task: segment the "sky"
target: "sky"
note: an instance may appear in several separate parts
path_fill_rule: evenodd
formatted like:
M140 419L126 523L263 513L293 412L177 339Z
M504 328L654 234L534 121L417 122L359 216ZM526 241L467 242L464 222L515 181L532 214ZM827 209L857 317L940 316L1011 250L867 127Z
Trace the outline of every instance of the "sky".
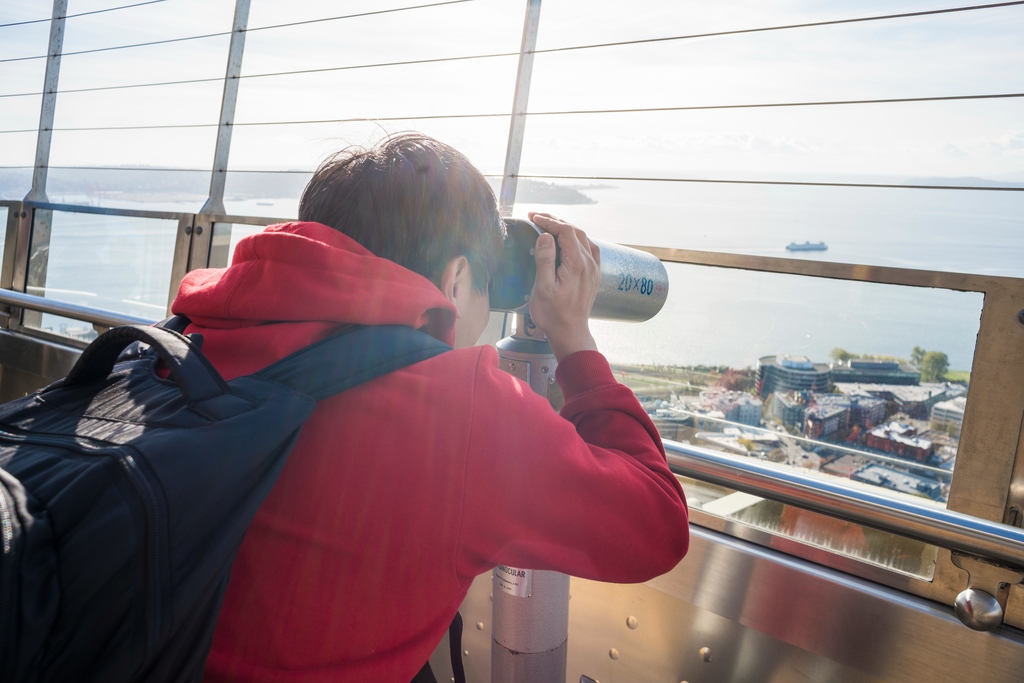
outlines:
M1024 92L1024 6L933 16L541 54L536 55L529 110L544 111L938 96ZM706 174L727 177L979 177L1024 181L1024 98L982 101L529 117L523 154L522 173ZM247 33L236 119L239 123L509 112L515 83L517 57L276 76L257 74L360 64L519 51L525 0L473 0L468 2ZM956 7L950 0L737 0L729 2L675 1L545 0L537 40L539 49ZM350 144L365 144L396 130L420 129L462 149L485 173L501 173L510 121L501 116L486 119L240 126L234 133L229 167L240 169L312 169L328 153ZM229 37L217 37L62 58L60 89L224 77ZM215 82L59 95L54 127L215 123L220 109L221 84ZM231 30L234 3L227 0L167 0L153 4L67 20L64 52ZM196 130L55 131L50 164L210 168L216 131ZM288 1L252 0L249 28L422 4L431 0ZM44 54L50 26L40 23L0 29L0 60ZM0 62L0 95L40 90L45 60ZM0 131L36 128L40 96L0 97ZM0 132L0 167L32 164L36 134ZM48 17L53 5L42 0L5 0L0 6L0 24ZM129 4L133 0L69 0L70 14Z

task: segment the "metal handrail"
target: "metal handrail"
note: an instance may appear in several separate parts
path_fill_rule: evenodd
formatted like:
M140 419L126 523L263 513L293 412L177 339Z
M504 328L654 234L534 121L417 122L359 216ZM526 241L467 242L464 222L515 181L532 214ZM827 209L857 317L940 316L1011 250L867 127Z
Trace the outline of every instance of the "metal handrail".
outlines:
M86 322L105 327L137 324L150 325L156 322L155 320L133 316L109 310L64 302L10 290L0 289L0 303L20 308L43 312Z
M837 483L752 459L730 455L678 442L664 441L670 468L675 473L783 503L962 553L1024 568L1024 530L955 512Z

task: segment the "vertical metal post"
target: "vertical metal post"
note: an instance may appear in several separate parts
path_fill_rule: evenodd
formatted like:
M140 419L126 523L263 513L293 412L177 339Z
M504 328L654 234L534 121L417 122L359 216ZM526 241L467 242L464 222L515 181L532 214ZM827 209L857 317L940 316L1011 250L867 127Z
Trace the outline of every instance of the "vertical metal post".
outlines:
M52 14L40 119L37 136L37 144L31 190L24 200L43 202L47 201L46 186L56 100L67 9L68 0L54 0Z
M244 47L250 4L250 0L236 0L235 10L222 98L222 107L219 120L218 133L212 171L209 197L199 213L225 214L223 199L230 148L233 121L235 112Z
M491 676L492 683L564 683L566 676L570 577L561 573L499 566L493 573ZM499 205L503 215L510 215L515 200L539 21L541 0L528 0ZM554 380L556 361L547 342L533 327L528 315L519 315L517 319L516 334L499 342L498 347L501 368L527 382L535 392L548 397L555 407L560 407L561 394Z
M527 7L510 126L505 163L499 198L499 204L502 215L510 215L516 196L517 181L525 132L526 118L541 5L541 0L527 0Z
M491 663L491 683L565 683L566 673L570 577L563 573L501 566L493 571L493 589ZM515 334L498 342L499 367L527 383L534 392L546 397L555 409L561 408L564 398L554 378L557 362L546 340L529 319L528 315L520 314L517 318Z
M60 68L68 0L54 0L52 13L39 126L31 189L25 197L25 201L44 202L48 201L46 190ZM41 288L45 287L52 220L52 211L29 208L27 218L31 222L28 261L28 280L23 285ZM38 326L41 320L41 313L34 311L24 311L22 323L27 325Z

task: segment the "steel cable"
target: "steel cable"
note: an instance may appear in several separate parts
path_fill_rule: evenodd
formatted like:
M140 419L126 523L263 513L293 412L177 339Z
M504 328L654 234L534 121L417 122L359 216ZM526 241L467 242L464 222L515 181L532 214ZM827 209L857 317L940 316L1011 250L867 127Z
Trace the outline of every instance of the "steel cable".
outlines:
M84 16L104 13L158 3L164 2L167 0L147 0L147 1L127 5L66 15L62 17L56 17L56 19L66 19ZM43 19L31 20L0 24L0 28L28 25L38 23L51 22L54 18L47 18Z
M565 110L526 112L524 116L555 116L642 113L736 109L881 104L1023 98L1024 93L1002 93L996 94L919 97L915 98L886 98L878 99L736 104L708 105L691 105L667 107L646 107L607 109ZM299 125L366 122L496 118L511 116L508 112L490 113L421 115L278 121L233 122L227 125L243 127L258 126ZM58 127L51 129L56 132L79 131L101 131L202 128L218 127L218 123L197 123L193 124L164 124L129 126ZM37 129L23 129L0 130L0 134L37 132Z
M475 0L445 0L440 2L344 15L244 29L240 32L250 32L347 19L400 12L477 1ZM204 39L231 35L232 31L223 31L177 38L158 40L132 44L65 52L54 55L62 57L166 44ZM37 55L35 56L0 59L0 63L45 59L49 55Z

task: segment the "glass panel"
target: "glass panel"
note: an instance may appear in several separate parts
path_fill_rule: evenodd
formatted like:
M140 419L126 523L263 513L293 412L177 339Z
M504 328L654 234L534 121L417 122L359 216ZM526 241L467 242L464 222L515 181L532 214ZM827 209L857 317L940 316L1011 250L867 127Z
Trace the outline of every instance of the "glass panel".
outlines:
M174 220L86 214L58 211L35 210L27 290L30 294L155 320L163 318L166 313L171 267L178 222ZM79 339L90 339L96 335L88 324L26 310L23 324Z
M1024 100L1017 99L606 113L601 110L774 104L1019 92L1019 64L1024 56L1024 14L1017 6L918 17L536 54L521 172L536 175L790 181L1024 187L1020 163ZM600 237L632 243L1024 277L1024 191L950 191L730 185L701 183L539 180L578 187L594 204L538 207L522 196L517 212L543 208L592 230ZM738 9L729 3L637 1L625 13L605 0L563 0L544 6L538 49L699 34L934 9L922 0L864 4L762 2ZM787 251L786 245L825 242L827 251ZM542 113L586 110L593 113L560 115Z
M635 391L666 439L764 460L853 487L867 487L884 495L940 507L945 504L954 467L983 300L979 293L886 285L667 263L671 290L663 311L639 326L593 320L593 333L620 380ZM889 566L897 560L880 557L883 548L907 557L896 568L918 574L933 556L858 529L839 532L831 521L726 491L713 494L702 489L692 492L707 512ZM719 493L730 498L715 504Z
M234 252L240 239L260 232L267 226L263 225L255 225L231 223L215 223L211 241L211 247L209 267L214 268L226 267L231 264Z
M391 134L413 129L431 135L455 147L486 173L501 173L509 127L507 116L513 96L523 24L523 5L515 1L430 6L248 33L232 140L231 169L312 171L328 155L350 146L369 146ZM296 202L308 175L298 183L281 175L262 178L250 173L229 174L224 205L229 213L252 215L243 205L251 200ZM280 3L253 2L249 23L253 27L381 10L380 3L356 0L344 3L303 3L295 7ZM400 63L499 54L506 55L416 64ZM294 212L260 211L256 215L294 216ZM486 118L443 118L483 114ZM287 125L257 125L269 122L294 122ZM387 64L371 68L350 68Z
M55 112L48 189L50 201L127 208L196 212L209 194L210 173L160 172L153 168L211 169L216 137L216 127L222 99L224 70L230 36L216 34L230 31L234 3L182 0L173 4L149 3L117 11L77 17L67 22L60 76L60 97ZM67 53L130 44L171 40L214 33L201 39L82 54ZM60 169L64 166L124 168L120 170ZM40 90L42 76L27 90ZM38 104L34 105L35 119L30 128L38 124ZM144 88L124 87L144 84L163 84Z

